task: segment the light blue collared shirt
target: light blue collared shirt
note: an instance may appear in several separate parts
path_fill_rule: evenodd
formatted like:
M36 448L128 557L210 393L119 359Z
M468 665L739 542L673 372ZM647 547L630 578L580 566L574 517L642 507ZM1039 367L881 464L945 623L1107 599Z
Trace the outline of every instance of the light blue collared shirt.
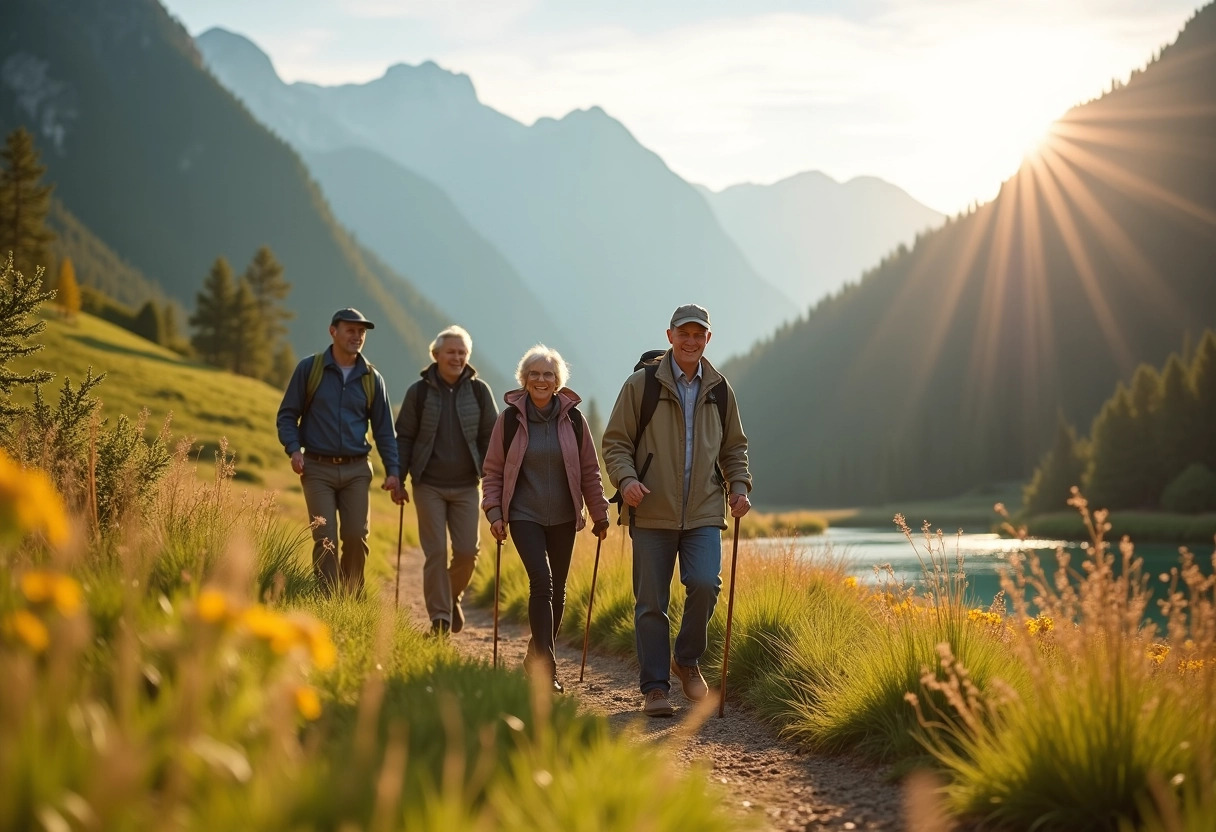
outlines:
M694 412L702 381L702 363L698 361L697 370L690 380L676 362L673 352L671 358L672 368L683 411L685 432L685 452L683 490L684 503L686 504L689 492L693 457L694 421Z

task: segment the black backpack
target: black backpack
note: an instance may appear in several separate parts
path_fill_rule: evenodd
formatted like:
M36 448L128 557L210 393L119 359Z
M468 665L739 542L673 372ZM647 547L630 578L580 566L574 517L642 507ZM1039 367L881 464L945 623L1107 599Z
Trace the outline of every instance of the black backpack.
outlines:
M657 378L657 371L668 350L648 350L643 353L634 367L634 372L644 369L646 373L638 422L633 441L635 450L655 412L661 395L661 385ZM707 393L707 400L715 404L723 430L725 431L728 402L728 387L724 378ZM643 480L653 459L653 453L650 453L637 473L639 482ZM623 498L619 490L609 501L618 505L618 524L624 508Z

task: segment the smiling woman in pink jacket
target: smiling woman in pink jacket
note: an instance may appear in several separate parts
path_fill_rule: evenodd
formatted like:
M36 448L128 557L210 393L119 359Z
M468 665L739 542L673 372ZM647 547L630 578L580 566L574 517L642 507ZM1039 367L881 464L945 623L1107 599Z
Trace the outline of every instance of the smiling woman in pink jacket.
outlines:
M508 530L527 572L530 584L529 621L532 636L525 661L525 671L549 674L555 693L564 690L556 674L554 643L564 613L566 584L576 532L585 527L584 503L594 523L592 532L602 539L608 532L608 503L604 494L594 441L584 416L576 407L582 399L565 387L569 368L557 351L539 344L528 351L519 362L516 376L522 388L505 393L506 406L494 426L484 464L482 508L491 524L491 531L497 541L505 541Z

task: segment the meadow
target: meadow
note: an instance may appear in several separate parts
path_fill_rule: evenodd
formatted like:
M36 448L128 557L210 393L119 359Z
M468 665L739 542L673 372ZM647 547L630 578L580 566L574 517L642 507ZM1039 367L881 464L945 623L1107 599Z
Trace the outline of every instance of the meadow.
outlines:
M1074 511L1091 540L1083 561L1067 564L1071 582L1055 584L1035 557L1015 558L1001 595L983 608L967 602L966 562L940 530L902 528L924 563L923 581L903 585L879 570L872 585L847 576L844 562L816 560L792 542L780 553L741 543L727 689L731 708L746 703L790 740L815 751L856 753L889 764L896 777L926 769L938 778L938 794L951 814L997 829L1092 830L1207 830L1216 811L1213 753L1216 748L1216 712L1210 706L1216 674L1216 616L1211 569L1200 569L1196 555L1183 549L1178 566L1165 575L1143 575L1130 539L1110 544L1108 516L1074 495ZM631 567L622 527L615 527L601 549L589 638L598 649L630 656L633 650ZM594 541L579 538L569 584L564 638L581 645L594 561ZM710 650L702 663L711 688L720 682L732 540L724 535L724 588L710 628ZM527 581L517 558L504 554L499 603L504 615L526 620ZM481 603L493 603L493 577L482 573L475 591ZM1143 616L1151 604L1162 605L1168 624L1160 631ZM673 636L683 596L673 580ZM1033 603L1014 601L1028 585Z
M366 599L322 597L313 590L302 507L269 425L280 394L267 386L185 363L96 320L54 321L40 337L64 374L114 363L97 392L107 415L149 406L148 434L166 413L194 439L178 445L148 496L121 524L98 532L60 501L45 474L4 461L0 466L0 669L9 681L0 695L0 828L141 829L167 818L182 829L531 828L544 824L583 829L730 828L740 822L717 811L701 775L678 776L659 750L609 732L600 718L577 714L572 698L541 695L520 674L461 659L444 643L425 638L373 591ZM1070 564L1071 582L1055 584L1032 557L1014 563L1004 596L979 609L965 601L966 565L945 536L929 527L905 534L924 562L924 581L906 585L879 571L871 585L847 576L845 562L810 558L791 541L783 550L741 543L729 670L729 707L746 703L791 741L817 751L854 753L890 763L897 776L926 768L938 778L940 797L953 814L1007 829L1205 830L1216 813L1212 760L1216 731L1212 702L1216 635L1213 582L1188 551L1166 575L1142 575L1130 540L1111 545L1111 520L1076 496L1074 509L1091 542L1084 561ZM623 528L614 526L602 547L589 637L597 649L629 656L634 651L629 551ZM564 638L581 645L595 551L590 535L580 535L570 581ZM386 499L374 501L372 573L390 575L398 511ZM527 577L507 544L500 586L502 615L526 619ZM730 564L727 534L723 597L712 622L705 675L713 686L720 677ZM483 568L472 590L477 603L493 604L493 572ZM1144 622L1144 610L1161 602L1167 624L1160 632ZM758 528L796 528L806 517L768 516ZM242 416L218 421L219 402ZM671 614L678 619L682 594L676 589Z

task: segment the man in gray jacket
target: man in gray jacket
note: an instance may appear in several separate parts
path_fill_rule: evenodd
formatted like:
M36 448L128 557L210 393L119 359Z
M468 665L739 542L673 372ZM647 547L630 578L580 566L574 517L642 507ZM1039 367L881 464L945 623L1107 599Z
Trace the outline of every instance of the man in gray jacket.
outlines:
M420 541L424 554L423 593L433 635L462 631L464 619L460 601L474 573L479 550L481 470L498 411L491 389L468 363L472 348L471 338L465 329L454 325L440 332L430 346L433 363L421 372L421 379L408 388L396 421L397 445L402 467L402 485L394 496L398 503L410 501L404 486L405 475L412 478ZM448 555L448 532L451 536L451 560Z

